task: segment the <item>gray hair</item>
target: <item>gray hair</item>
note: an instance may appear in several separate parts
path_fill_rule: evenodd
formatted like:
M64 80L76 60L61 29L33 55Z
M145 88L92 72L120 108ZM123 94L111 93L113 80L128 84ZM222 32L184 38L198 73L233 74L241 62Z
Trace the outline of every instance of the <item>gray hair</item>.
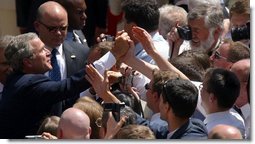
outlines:
M7 35L3 36L0 38L0 49L4 49L5 50L10 42L14 39L15 36Z
M223 11L221 7L220 6L212 5L199 5L191 10L188 14L188 20L193 20L201 18L204 18L205 25L208 29L215 28L219 27L223 29L223 19L224 21Z
M221 1L219 0L188 0L188 6L189 10L190 10L200 5L215 5L220 6L221 5Z
M166 39L167 39L167 33L173 28L171 27L175 27L175 24L178 20L180 25L182 26L187 24L187 12L182 8L177 6L171 5L164 5L159 9L160 13L159 24L159 30L161 35Z
M5 56L7 60L11 66L14 70L15 71L23 71L23 59L26 58L31 58L33 55L33 48L30 43L31 40L38 38L38 35L34 33L25 33L27 34L22 34L17 36L10 42L5 51Z

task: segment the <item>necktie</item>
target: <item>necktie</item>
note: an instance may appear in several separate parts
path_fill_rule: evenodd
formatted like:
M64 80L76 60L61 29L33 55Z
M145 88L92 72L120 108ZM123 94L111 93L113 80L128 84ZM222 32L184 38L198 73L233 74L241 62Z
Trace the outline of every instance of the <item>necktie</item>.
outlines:
M61 79L60 67L59 67L56 56L57 50L58 49L54 48L51 53L52 55L51 60L52 68L53 66L52 70L49 71L49 76L52 80L56 81L60 81Z
M60 81L61 79L60 67L59 67L56 56L57 50L56 48L53 48L52 53L51 51L52 56L51 58L52 70L49 71L49 77L52 79L50 80L56 81ZM61 116L62 112L62 103L61 101L57 103L52 106L51 110L50 115L54 115Z

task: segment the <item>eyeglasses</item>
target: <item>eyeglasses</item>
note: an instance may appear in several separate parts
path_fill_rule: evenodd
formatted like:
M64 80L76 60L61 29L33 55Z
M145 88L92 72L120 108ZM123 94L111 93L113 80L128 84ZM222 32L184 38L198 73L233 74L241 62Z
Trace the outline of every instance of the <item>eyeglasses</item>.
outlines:
M95 122L95 123L99 128L102 127L102 118L98 118Z
M227 58L223 56L217 51L216 51L212 54L214 54L214 58L216 59L220 59L229 60Z
M40 21L37 21L44 26L44 27L48 29L48 31L54 33L60 31L61 32L65 32L67 30L68 26L69 25L63 26L49 26L45 24Z
M151 90L150 86L149 88L149 83L146 83L145 86L144 86L146 90Z

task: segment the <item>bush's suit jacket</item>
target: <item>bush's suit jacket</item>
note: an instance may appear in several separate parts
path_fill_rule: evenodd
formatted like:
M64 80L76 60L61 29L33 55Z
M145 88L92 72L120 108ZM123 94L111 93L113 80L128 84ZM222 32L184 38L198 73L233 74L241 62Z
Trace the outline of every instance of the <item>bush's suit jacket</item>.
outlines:
M61 81L56 82L49 79L49 77L42 74L27 74L20 72L16 72L7 77L7 81L4 87L3 94L2 98L0 102L0 138L11 139L24 138L25 135L35 135L43 119L47 116L51 109L53 104L63 100L77 95L81 92L90 87L89 82L84 78L85 70L83 69L78 73L71 77Z

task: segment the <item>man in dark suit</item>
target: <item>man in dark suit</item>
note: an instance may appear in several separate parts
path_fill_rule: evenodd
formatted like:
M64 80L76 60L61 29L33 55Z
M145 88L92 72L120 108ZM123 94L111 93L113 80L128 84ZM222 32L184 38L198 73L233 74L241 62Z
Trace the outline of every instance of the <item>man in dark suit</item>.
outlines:
M85 65L89 50L89 48L81 44L75 42L65 41L64 43L67 33L68 25L68 16L66 10L57 2L50 1L41 5L38 9L37 18L34 24L40 38L45 44L48 50L52 52L55 48L58 52L55 52L57 63L56 65L52 64L53 66L53 72L57 66L60 72L60 78L53 80L59 80L64 79L69 77L76 72L85 67ZM80 96L79 95L69 100L65 101L61 104L57 104L55 108L53 108L53 114L60 116L63 111L67 108L73 105L74 101ZM51 71L49 75L51 78Z
M206 128L202 121L197 119L190 118L194 112L196 108L198 99L198 91L194 84L192 84L189 80L185 80L177 78L178 79L171 79L166 82L163 86L162 91L162 93L160 97L160 105L159 103L160 111L160 117L168 122L168 129L170 133L167 136L167 138L172 139L207 139L208 136Z
M7 77L2 97L0 101L0 138L23 138L27 135L35 135L42 120L49 114L53 104L71 97L74 97L83 91L90 87L90 85L85 78L85 67L70 77L61 81L52 81L49 77L44 75L44 73L52 69L51 60L51 53L45 46L45 45L35 33L28 33L15 37L14 39L8 46L5 51L5 56L9 63L13 69L13 73ZM116 39L116 44L110 53L117 59L124 55L129 47L129 38L126 33L121 33ZM98 63L104 63L108 62L107 60L98 62L94 62L95 68ZM121 48L122 51L118 50Z
M74 96L89 87L89 83L84 79L85 73L84 69L75 75L63 81L51 81L48 77L42 74L52 69L50 58L51 54L49 50L45 48L44 44L35 33L28 33L23 35L18 36L10 43L5 52L6 59L9 61L14 72L8 77L4 87L2 100L0 102L0 138L24 138L25 135L35 135L41 120L46 116L54 103Z
M66 10L68 14L68 30L67 35L65 40L70 41L71 41L83 44L86 47L88 47L87 41L82 31L82 30L85 25L87 17L85 13L85 12L87 8L86 4L84 0L60 0L56 1L59 2Z

